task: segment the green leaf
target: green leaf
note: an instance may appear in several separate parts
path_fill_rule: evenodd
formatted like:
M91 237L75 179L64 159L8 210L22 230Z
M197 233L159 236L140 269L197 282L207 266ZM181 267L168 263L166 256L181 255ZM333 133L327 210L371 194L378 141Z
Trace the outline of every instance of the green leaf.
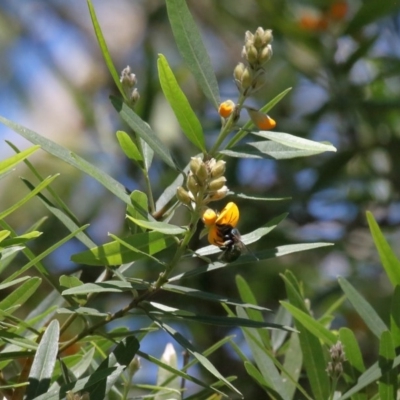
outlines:
M23 244L42 235L42 232L32 231L31 232L18 236L12 237L14 238L7 239L2 242L2 246L7 247L7 246L18 245Z
M224 384L241 397L243 397L241 393L229 382L223 377L209 360L196 350L189 340L188 340L170 326L155 318L151 314L147 314L155 323L157 325L167 333L179 344L185 349L194 357L198 360L198 361L206 370L224 383Z
M41 260L74 237L80 232L87 228L90 225L85 225L80 228L74 232L73 232L53 245L49 247L39 255L33 258L30 258L30 261L17 271L5 280L7 281L11 280L25 272L33 266L37 266L38 262ZM53 278L51 281L55 288L61 291L58 282ZM42 273L42 269L39 271L46 277L49 275L46 269Z
M95 179L111 192L115 194L119 198L126 203L130 205L130 200L125 188L125 187L103 171L100 170L85 160L69 150L42 136L18 124L0 116L0 122L7 126L29 141L40 146L45 151L60 159L85 173Z
M106 64L115 84L122 95L126 100L128 100L124 91L121 84L119 75L112 61L109 51L99 24L97 18L93 5L91 0L87 0L88 7L96 37L103 56Z
M95 283L88 283L66 289L62 293L63 296L70 295L79 295L91 293L102 293L111 292L120 293L128 291L136 290L140 290L147 289L149 285L142 283L131 283L120 281L114 280L110 280L112 281L107 281Z
M75 314L83 316L87 316L96 317L106 318L110 314L105 312L101 312L98 310L93 308L78 306L75 307L70 307L66 308L62 307L61 308L57 308L57 314L68 314L70 315ZM94 291L91 293L101 293L104 291L100 290L98 291Z
M317 142L306 139L289 134L280 132L264 131L260 131L258 132L250 132L254 135L262 137L284 145L293 148L307 151L320 152L330 151L335 152L337 151L335 147L330 144L326 143Z
M382 333L388 329L385 324L375 311L371 306L351 284L343 277L339 277L338 281L343 291L346 295L348 299L373 334L379 338L381 337Z
M179 169L175 163L171 155L166 146L151 129L148 124L143 121L130 107L119 98L112 96L110 96L111 102L116 110L124 121L129 125L134 132L142 138L167 165L176 170Z
M397 398L397 373L396 369L393 369L393 362L396 355L393 341L391 333L388 331L383 332L380 340L379 353L379 366L382 372L382 375L379 382L379 390L380 400L391 400Z
M348 399L354 395L354 394L358 393L369 385L376 382L380 379L382 375L381 370L377 361L361 375L358 380L356 385L354 386L340 397L339 400L344 400ZM394 368L400 365L400 356L398 356L394 359L392 367Z
M204 300L215 302L223 303L235 306L239 306L243 308L248 308L257 310L265 312L266 311L272 311L268 309L257 305L242 302L237 300L233 300L229 298L212 293L210 293L187 287L168 284L164 284L161 289L165 291L176 293Z
M29 377L29 384L26 396L27 400L33 399L42 394L46 393L50 387L50 383L57 358L59 336L60 332L58 320L53 320L47 328L41 340L34 358Z
M6 159L7 160L0 161L0 175L11 169L29 156L41 147L38 145L36 145ZM4 119L0 116L0 121L4 123Z
M316 151L299 149L287 146L283 144L271 141L259 141L255 142L250 142L243 145L236 146L229 150L222 150L220 153L230 157L239 158L244 158L259 159L272 158L278 160L312 156L323 152L326 150L320 150Z
M303 360L303 356L300 345L299 334L291 333L287 348L284 354L285 357L283 365L285 371L292 377L293 381L290 379L285 380L285 388L289 396L289 398L294 399L294 395L296 391L296 383L298 386L298 381L300 377L302 369Z
M279 372L274 363L273 357L267 352L261 339L260 334L257 330L249 328L242 328L245 339L249 346L255 362L268 388L272 388L273 392L279 393L281 399L289 400L288 394L286 393L282 378L279 373ZM236 311L238 316L242 318L248 318L246 311L237 306Z
M130 196L132 204L127 206L127 213L132 217L138 219L147 221L149 220L148 209L148 198L146 194L138 190L134 190ZM130 227L132 233L137 233L138 227L144 232L145 228L140 227L132 222Z
M312 243L308 244L301 244L280 246L260 252L255 254L259 261L282 256L290 254L296 252L309 250L333 245L328 243ZM228 264L220 262L215 262L211 264L203 266L198 267L190 271L175 276L169 279L169 282L177 281L178 280L184 278L192 277L203 273L210 272L222 268L237 266L242 264L251 263L255 263L254 255L242 255L239 259L234 262Z
M71 256L71 260L75 262L87 265L102 266L115 266L131 262L136 260L142 258L142 255L136 252L132 252L116 240L80 253ZM126 237L123 240L138 249L152 255L166 248L175 243L174 239L171 237L158 232L145 232Z
M1 231L0 232L0 243L6 239L11 233L11 232L7 230L3 230Z
M277 353L280 348L284 342L288 335L286 331L280 330L275 330L271 332L271 348ZM274 320L275 323L287 326L292 326L292 317L290 313L283 307L279 306L278 310L276 313Z
M199 86L205 95L217 110L220 103L219 90L217 80L208 55L195 22L192 17L189 11L185 0L167 0L166 2L168 15L173 33L180 53L189 69L194 76Z
M172 109L180 125L182 130L191 142L204 153L206 153L205 141L202 127L196 115L190 105L185 95L179 86L177 81L170 67L166 58L160 53L158 60L158 70L160 83L164 94Z
M327 365L325 360L322 346L318 338L309 332L303 324L296 320L295 322L295 326L300 333L299 336L301 348L303 355L303 360L308 378L313 392L313 399L318 400L325 400L329 398L330 390L330 384L328 376L325 370ZM281 275L284 281L288 298L291 304L305 313L310 313L300 292L299 284L294 276L290 271L286 271L284 275Z
M273 198L255 195L250 196L242 193L233 193L235 197L242 198L247 200L264 201L284 201L291 200L291 197Z
M361 351L356 338L353 332L348 328L340 328L339 333L339 338L343 345L347 362L343 364L347 375L350 379L346 381L354 384L365 370L364 364Z
M19 278L9 282L3 283L0 284L0 290L6 289L7 288L11 286L13 286L19 283L31 278L30 276L25 276L20 278Z
M127 218L132 221L136 224L144 228L154 231L162 233L166 235L178 235L182 234L186 232L186 229L182 228L178 226L169 224L164 222L154 221L147 221L134 218L128 215Z
M262 375L259 371L253 364L248 361L245 361L244 364L246 371L261 387L270 387L264 379Z
M27 281L22 284L0 302L0 310L7 310L15 306L19 307L23 305L33 294L35 294L42 280L37 277L32 277Z
M1 213L0 214L0 219L4 218L8 215L15 211L24 204L39 193L39 192L43 190L55 180L59 175L60 174L56 174L58 175L50 176L44 180L35 188L23 198Z
M390 325L390 332L391 332L394 343L395 348L396 348L400 347L400 314L398 311L398 306L400 303L400 286L396 286L393 294L391 302Z
M117 139L121 148L127 157L139 163L141 166L143 162L143 158L139 150L136 145L132 139L126 132L122 131L117 131L116 133Z
M71 275L62 275L59 279L60 286L67 289L80 286L84 284L83 283L78 277ZM85 293L85 295L77 296L72 296L72 298L68 298L69 302L72 304L78 304L81 306L87 303L87 297Z
M375 245L377 249L383 266L393 286L400 285L400 262L386 240L382 233L371 212L367 211L366 213L369 226Z
M337 341L337 336L312 317L311 317L309 313L301 310L297 307L291 304L284 301L280 301L281 305L287 309L291 313L295 319L301 323L305 328L317 338L326 344L330 346L334 345Z

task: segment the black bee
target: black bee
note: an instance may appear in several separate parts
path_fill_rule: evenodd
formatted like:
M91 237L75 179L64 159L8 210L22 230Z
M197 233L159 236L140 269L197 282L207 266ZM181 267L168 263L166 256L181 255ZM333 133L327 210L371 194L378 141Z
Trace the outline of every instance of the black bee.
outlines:
M222 240L222 244L219 248L223 251L219 258L219 259L225 262L232 262L238 259L242 252L243 251L247 251L247 248L241 240L240 232L235 228L230 225L218 225L217 223L218 234Z

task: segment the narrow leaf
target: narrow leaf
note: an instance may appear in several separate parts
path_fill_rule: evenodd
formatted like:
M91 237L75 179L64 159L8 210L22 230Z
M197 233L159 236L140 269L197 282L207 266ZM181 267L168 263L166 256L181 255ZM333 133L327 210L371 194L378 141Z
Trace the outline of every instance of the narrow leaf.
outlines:
M29 376L29 385L27 391L27 400L33 399L42 394L46 393L49 389L51 380L57 357L59 336L60 332L59 328L59 324L57 320L53 320L47 328L41 340L32 365Z
M0 175L8 171L25 159L41 147L38 145L36 145L10 157L5 160L0 161ZM4 123L4 119L0 117L0 121Z
M345 278L339 276L338 281L342 289L350 302L374 335L380 338L384 331L388 330L385 324L372 307L361 295Z
M91 0L87 0L88 7L96 37L103 56L106 64L111 75L118 89L123 97L126 98L126 95L122 87L120 80L119 75L112 61L109 51L99 24L97 18L93 5Z
M250 132L254 135L262 137L284 145L290 147L302 150L311 151L321 152L330 151L337 152L336 148L330 144L322 143L313 141L299 137L289 134L280 132L264 131L260 131L258 132Z
M168 15L173 33L180 53L189 69L194 76L199 86L205 95L217 110L220 103L218 84L207 52L205 48L195 22L189 11L185 0L166 0Z
M379 390L380 400L391 400L397 398L397 371L393 367L393 362L396 355L395 351L392 337L389 331L383 332L380 340L379 353L379 366L381 370L382 374L379 383Z
M120 146L123 151L127 157L139 163L143 163L143 158L135 143L127 133L123 131L117 131L116 135Z
M307 150L290 147L283 144L271 141L258 141L256 142L250 142L243 145L236 146L231 149L220 151L220 153L230 157L238 158L261 159L272 158L278 160L312 156L323 152L326 150Z
M178 168L173 159L165 144L164 145L161 141L147 124L126 104L119 98L112 96L110 96L111 102L116 110L124 121L130 126L132 130L142 138L167 165L176 170Z
M168 235L177 235L185 233L186 231L185 229L177 226L162 222L154 221L147 221L134 218L128 215L127 218L132 221L136 224L142 227L150 230L155 231Z
M71 256L71 260L75 262L88 265L101 266L101 265L114 266L129 263L138 259L142 258L142 255L136 252L131 251L116 240L80 253ZM174 239L170 236L166 236L159 232L145 232L122 238L125 242L140 250L152 255L166 248L175 243Z
M182 130L191 142L204 153L206 152L203 130L199 120L191 107L185 95L179 86L166 58L160 53L158 60L158 70L160 83L164 94L172 109L180 125Z
M326 328L307 313L294 306L291 304L284 301L280 301L281 305L289 311L297 321L298 321L311 333L317 338L329 346L334 345L337 341L337 336L330 331L330 330Z
M282 256L290 254L296 252L309 250L318 248L323 247L330 246L333 244L327 243L313 243L309 244L304 244L292 245L278 246L274 248L255 254L259 260L264 260L268 259ZM215 262L211 264L203 266L198 267L195 269L173 277L168 280L171 282L184 278L192 277L200 274L213 271L222 268L231 267L243 264L250 263L254 263L254 256L250 255L242 255L239 259L232 263L228 264L220 262Z
M103 171L100 170L85 160L69 150L42 136L18 124L0 116L0 122L7 126L29 141L40 146L45 151L73 166L95 179L111 192L126 203L129 204L130 200L125 188L125 187Z
M303 355L303 360L308 378L312 389L314 400L325 400L329 398L330 388L329 378L325 370L326 368L326 362L325 360L322 346L318 338L309 332L299 321L295 321L295 326L300 333L299 335L300 343ZM284 281L288 298L291 304L306 313L309 313L304 300L301 295L298 282L292 273L288 271L282 276Z
M371 212L367 211L366 213L369 226L374 242L379 254L380 259L388 277L391 282L393 286L400 285L400 262L386 240L382 233Z

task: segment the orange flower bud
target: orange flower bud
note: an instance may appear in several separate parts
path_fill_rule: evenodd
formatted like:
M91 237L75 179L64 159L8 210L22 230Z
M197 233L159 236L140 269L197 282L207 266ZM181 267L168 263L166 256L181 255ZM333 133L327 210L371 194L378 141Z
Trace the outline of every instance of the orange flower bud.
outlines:
M246 108L249 115L251 119L255 126L261 130L268 130L273 129L276 125L276 121L267 115L257 110L250 108Z
M202 220L205 225L208 226L214 225L216 220L217 220L217 215L215 211L211 209L207 209L204 213L202 217Z
M235 108L235 104L232 100L228 100L221 103L218 110L219 115L224 118L228 118L232 113Z

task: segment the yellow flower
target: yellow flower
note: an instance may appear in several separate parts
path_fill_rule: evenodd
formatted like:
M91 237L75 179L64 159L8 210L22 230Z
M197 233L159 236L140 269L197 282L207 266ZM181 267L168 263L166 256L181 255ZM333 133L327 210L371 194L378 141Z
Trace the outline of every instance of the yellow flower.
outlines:
M221 228L225 228L228 226L235 229L239 219L239 210L237 206L234 202L229 202L218 215L213 209L207 209L203 215L202 219L204 223L209 230L208 233L208 239L209 243L220 247L224 245L225 239L223 233L221 232Z

